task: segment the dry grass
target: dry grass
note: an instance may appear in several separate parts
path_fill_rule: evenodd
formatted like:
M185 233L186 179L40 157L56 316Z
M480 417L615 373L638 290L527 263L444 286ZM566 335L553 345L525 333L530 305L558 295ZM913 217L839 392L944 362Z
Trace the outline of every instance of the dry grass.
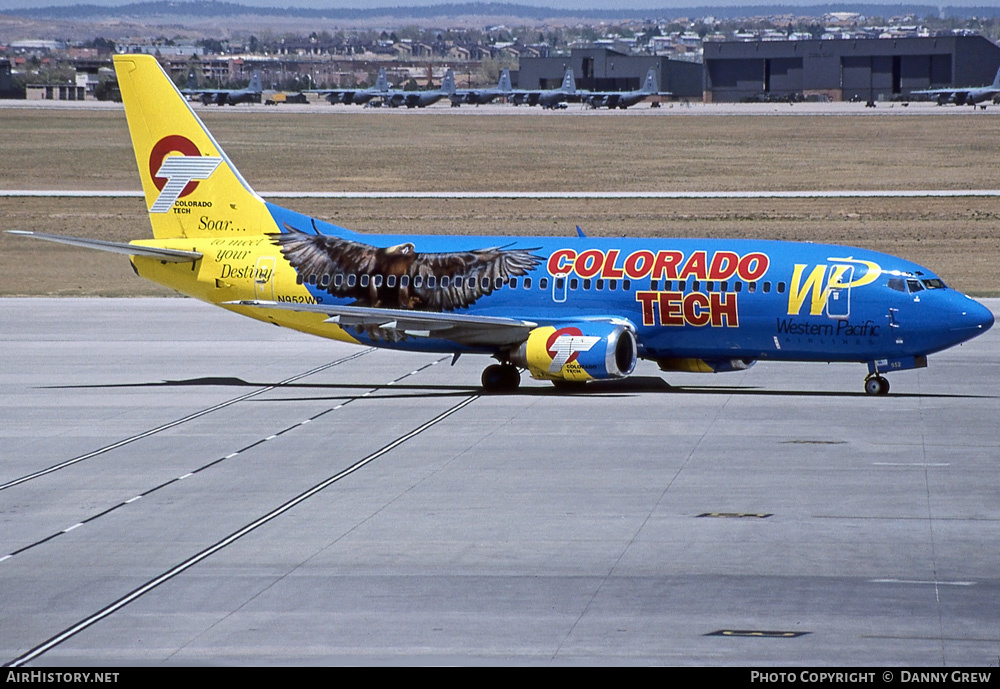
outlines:
M1000 168L990 163L1000 128L1000 118L975 116L622 117L463 116L435 113L326 112L318 105L316 114L295 114L262 108L203 112L205 121L239 168L258 190L427 191L502 190L597 191L685 190L1000 189ZM1000 199L924 199L544 201L536 200L294 200L285 205L357 230L374 232L571 235L576 223L594 235L751 237L841 243L887 251L929 266L956 287L978 294L1000 294ZM5 139L0 189L139 189L134 160L122 112L0 110ZM0 235L0 294L164 294L162 288L134 278L123 258ZM141 199L20 199L0 198L1 229L30 229L121 240L148 236L148 224Z

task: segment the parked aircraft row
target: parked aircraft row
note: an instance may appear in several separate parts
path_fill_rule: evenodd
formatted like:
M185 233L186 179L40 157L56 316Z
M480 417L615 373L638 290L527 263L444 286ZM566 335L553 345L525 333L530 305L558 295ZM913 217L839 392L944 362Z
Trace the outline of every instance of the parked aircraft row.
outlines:
M228 105L236 105L242 103L260 103L262 99L263 85L259 71L253 71L248 87L237 89L198 89L194 83L195 78L194 74L189 75L188 84L181 92L187 99L199 101L206 105L214 104L219 106Z
M562 387L631 376L639 359L650 360L666 371L717 372L744 370L758 360L866 363L865 391L872 396L889 392L886 373L927 366L927 356L984 333L995 321L987 308L949 287L931 270L901 258L860 248L756 239L588 238L579 228L575 237L364 235L267 202L254 191L151 55L118 55L114 59L154 238L123 243L21 231L16 234L128 255L137 275L244 316L341 341L407 351L486 355L497 360L483 371L482 384L487 391L512 391L518 387L522 370Z
M514 105L537 105L549 109L560 108L571 102L582 103L594 108L625 109L652 96L671 96L670 92L659 91L656 81L655 69L650 69L640 90L617 92L577 90L572 69L567 69L560 87L556 89L512 89L509 70L504 69L496 87L480 89L456 89L453 70L447 70L440 88L421 91L409 91L390 87L384 67L379 73L374 86L366 89L310 89L302 92L322 95L332 104L376 105L390 107L424 108L446 98L456 107L465 104L483 105L501 98ZM200 101L205 105L236 105L242 103L261 103L264 91L259 71L254 71L248 87L237 89L200 89L195 86L193 73L187 85L181 92L190 100ZM912 91L910 95L935 97L939 105L949 104L977 106L989 100L995 103L1000 101L1000 69L991 84L987 86L928 89Z
M373 87L366 89L312 89L305 92L322 95L332 104L348 104L369 105L375 103L389 107L425 107L447 98L454 108L464 104L483 105L502 98L515 105L539 106L549 109L563 107L570 102L580 102L595 108L627 108L653 96L671 96L670 92L658 91L655 69L650 69L642 87L637 90L625 92L612 92L581 90L576 89L574 74L571 69L567 69L560 87L553 89L512 89L509 70L503 69L496 87L479 89L459 89L455 87L454 75L450 68L445 74L440 88L426 91L407 91L391 88L388 83L386 71L382 68Z

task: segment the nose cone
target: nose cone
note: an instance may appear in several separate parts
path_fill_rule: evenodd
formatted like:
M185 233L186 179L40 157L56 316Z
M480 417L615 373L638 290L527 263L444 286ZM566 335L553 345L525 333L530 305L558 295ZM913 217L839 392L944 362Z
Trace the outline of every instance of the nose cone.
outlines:
M992 327L995 321L995 317L987 307L972 299L963 296L951 325L951 330L959 332L965 335L963 339L970 339L984 333Z
M995 324L995 318L991 311L986 307L976 302L976 306L978 306L980 310L979 320L977 323L977 327L983 332L990 329Z

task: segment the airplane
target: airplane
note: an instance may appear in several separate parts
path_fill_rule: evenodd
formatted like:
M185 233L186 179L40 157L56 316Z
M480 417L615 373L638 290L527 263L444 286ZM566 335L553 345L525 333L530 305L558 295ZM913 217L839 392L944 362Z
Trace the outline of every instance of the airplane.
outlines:
M923 95L936 96L938 105L949 103L960 105L966 104L974 106L991 99L996 102L1000 94L1000 70L999 68L992 83L988 86L929 89L912 91L910 95Z
M618 108L625 109L642 101L651 96L671 96L671 92L660 92L657 86L655 68L650 68L643 85L640 89L626 92L600 92L588 91L580 92L582 100L592 108L606 107L610 109Z
M571 68L567 68L561 85L558 89L540 90L513 90L510 97L511 102L515 105L527 104L532 106L539 105L546 109L556 109L565 106L565 102L579 100L576 89L574 75Z
M513 93L509 69L504 68L501 73L496 87L483 89L457 89L449 97L454 107L458 107L462 104L473 104L478 105L487 104L498 98L509 96Z
M220 106L227 105L235 105L241 103L260 103L262 99L263 88L260 73L255 70L252 74L248 86L240 89L200 89L188 87L182 90L182 94L193 100L199 100L205 105L215 104ZM193 75L189 75L189 85Z
M422 108L430 105L444 98L448 98L456 91L453 71L449 67L442 80L441 89L420 91L411 91L392 89L382 96L383 102L389 107L397 107L404 106L408 108Z
M560 387L576 389L589 381L626 378L640 359L655 362L664 371L722 372L744 370L759 360L867 363L866 394L888 394L886 373L925 367L928 356L986 332L995 322L989 309L949 287L931 270L904 259L864 249L821 244L743 239L589 238L578 228L576 237L500 237L361 234L268 202L254 191L151 55L116 55L114 61L154 238L124 243L22 231L15 234L129 255L135 273L186 295L252 318L339 341L407 351L486 355L497 361L484 369L480 380L485 392L511 392L519 387L522 371Z
M375 98L384 97L389 91L386 68L380 68L375 84L371 88L365 89L311 89L303 92L321 94L332 104L338 103L363 105Z

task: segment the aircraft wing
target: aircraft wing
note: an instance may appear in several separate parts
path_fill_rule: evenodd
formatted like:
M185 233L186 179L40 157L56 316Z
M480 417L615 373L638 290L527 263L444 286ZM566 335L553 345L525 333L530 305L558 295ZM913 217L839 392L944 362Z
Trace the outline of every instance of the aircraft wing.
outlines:
M910 95L949 95L965 91L962 89L946 88L944 89L928 89L911 91Z
M327 322L346 327L361 326L382 334L386 339L397 340L406 337L418 337L444 339L472 346L504 346L517 344L525 340L531 330L537 327L537 323L521 319L411 310L317 304L305 304L256 300L224 302L228 305L327 314Z

